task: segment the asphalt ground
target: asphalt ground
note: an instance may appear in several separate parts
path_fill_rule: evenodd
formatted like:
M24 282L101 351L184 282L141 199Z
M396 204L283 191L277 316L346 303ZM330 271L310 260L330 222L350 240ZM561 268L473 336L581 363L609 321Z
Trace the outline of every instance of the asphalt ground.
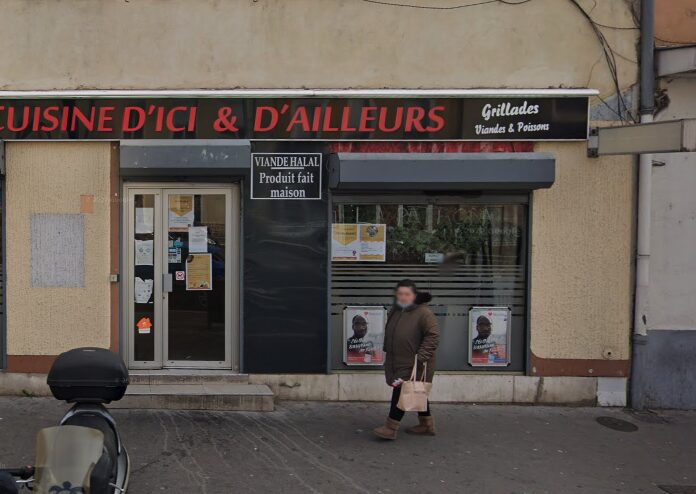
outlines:
M658 485L696 486L696 412L667 411L637 414L618 409L520 406L433 405L438 431L437 437L414 437L402 433L394 443L375 439L370 430L384 421L387 404L363 403L313 403L283 402L271 413L114 410L133 464L129 494L189 493L475 493L479 494L636 493L666 494ZM33 463L35 433L41 427L55 425L68 406L49 398L4 398L0 398L0 464L11 466ZM598 424L597 417L609 417L634 424L638 429L627 433ZM405 426L416 422L416 418L409 414L404 420Z

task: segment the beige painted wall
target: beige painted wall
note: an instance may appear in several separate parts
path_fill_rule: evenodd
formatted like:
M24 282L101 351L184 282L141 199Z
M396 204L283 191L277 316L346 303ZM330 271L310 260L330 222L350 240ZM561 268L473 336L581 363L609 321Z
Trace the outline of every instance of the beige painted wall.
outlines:
M535 0L518 6L496 3L455 10L431 10L377 5L358 0L142 0L130 1L88 0L3 0L0 16L0 44L4 50L0 62L0 89L183 88L358 88L593 87L606 95L614 92L602 50L589 24L568 0ZM606 37L616 51L620 82L625 89L634 83L637 73L636 58L637 31L604 29ZM634 25L629 0L579 0L597 22L622 27ZM461 0L413 0L407 3L446 7L468 3Z
M6 212L7 306L12 308L7 312L8 355L54 355L77 346L95 346L108 347L110 342L110 286L109 282L110 244L109 231L110 145L106 143L12 143L6 143ZM80 195L94 195L94 213L85 215L85 288L31 288L31 248L30 227L32 213L80 213Z
M655 0L655 33L657 46L665 47L696 43L696 0Z
M628 359L632 289L632 257L634 182L634 159L630 157L604 157L600 159L586 159L586 143L539 144L535 149L556 154L556 183L549 189L535 192L533 198L531 324L531 347L534 354L542 358L577 359L603 359L607 350L612 352L611 359Z

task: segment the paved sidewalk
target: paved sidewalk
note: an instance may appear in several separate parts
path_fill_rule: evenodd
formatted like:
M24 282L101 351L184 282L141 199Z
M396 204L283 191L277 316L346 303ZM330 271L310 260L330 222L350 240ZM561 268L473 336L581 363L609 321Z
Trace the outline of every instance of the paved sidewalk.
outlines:
M665 412L636 416L618 409L455 405L435 405L434 410L440 431L436 438L411 437L403 433L395 443L374 440L370 429L381 422L387 409L385 404L283 403L273 413L142 411L115 410L114 414L121 427L133 464L130 494L170 493L174 494L281 493L457 493L496 494L639 493L666 494L657 484L696 486L696 412ZM0 464L31 464L36 429L55 424L66 406L48 398L0 398ZM607 416L630 421L639 427L636 432L619 432L597 424L596 417ZM414 416L405 418L407 424L415 421Z

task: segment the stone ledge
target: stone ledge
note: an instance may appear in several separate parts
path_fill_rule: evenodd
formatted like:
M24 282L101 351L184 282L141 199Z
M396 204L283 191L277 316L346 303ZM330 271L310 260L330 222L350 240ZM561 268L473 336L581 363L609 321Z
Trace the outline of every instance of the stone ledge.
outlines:
M625 381L608 381L604 378L590 377L545 377L527 376L443 373L436 376L432 397L434 402L453 403L459 402L480 403L563 404L594 406L623 406L626 402ZM381 373L355 373L329 374L252 374L248 376L249 383L266 385L279 400L304 401L388 401L390 393ZM50 391L45 382L46 376L39 374L14 374L0 373L0 395L50 396Z

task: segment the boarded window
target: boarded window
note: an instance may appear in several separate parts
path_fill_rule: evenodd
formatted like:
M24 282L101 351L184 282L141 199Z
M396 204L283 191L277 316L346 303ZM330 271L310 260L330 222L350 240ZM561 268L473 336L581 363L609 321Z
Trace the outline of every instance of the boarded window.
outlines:
M33 214L31 221L31 259L32 287L60 287L67 288L84 287L84 216L80 214Z

